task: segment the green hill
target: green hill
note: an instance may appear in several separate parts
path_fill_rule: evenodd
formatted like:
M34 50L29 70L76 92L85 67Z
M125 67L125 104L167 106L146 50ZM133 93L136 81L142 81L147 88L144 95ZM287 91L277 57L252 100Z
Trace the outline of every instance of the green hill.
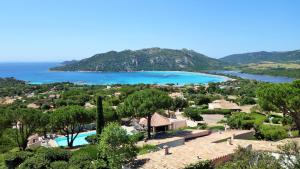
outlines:
M239 54L235 54L224 57L220 59L222 61L233 64L247 64L252 63L271 62L300 62L300 50L294 50L296 51L277 52L264 52L266 51L259 52L247 53Z
M120 52L112 51L105 53L97 54L89 58L74 62L66 62L62 65L51 69L57 71L143 71L150 71L154 70L159 71L197 71L213 69L217 69L222 66L222 62L216 59L210 58L204 55L191 50L184 49L180 50L169 49L155 48L146 48L148 49L134 50L125 50Z

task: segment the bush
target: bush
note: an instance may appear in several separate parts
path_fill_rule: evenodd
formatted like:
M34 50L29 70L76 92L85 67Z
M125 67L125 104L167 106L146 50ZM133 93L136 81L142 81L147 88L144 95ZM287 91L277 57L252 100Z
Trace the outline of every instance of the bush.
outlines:
M202 94L198 94L200 95L196 95L194 99L195 104L197 105L201 105L210 103L210 101L211 101L209 96Z
M191 164L185 167L184 169L213 169L213 164L212 166L211 161L207 161L209 160L205 161L200 161L194 164Z
M159 150L158 149L158 147L154 145L147 144L145 145L141 146L143 147L138 147L138 154L140 155L155 151Z
M91 158L92 159L97 159L97 155L98 151L97 149L97 145L87 145L83 147L78 150L73 152L72 155L73 156L77 156L83 153L84 154L88 154Z
M277 124L279 124L280 123L282 119L281 118L277 118L275 117L273 118L272 119L272 123Z
M94 144L98 143L98 137L95 133L94 135L90 135L85 138L86 141L90 144Z
M68 169L68 162L64 161L56 161L51 163L50 164L50 168L53 169Z
M203 109L199 112L201 112L201 114L219 114L226 115L230 115L232 111L231 110L221 109L216 109L212 110L208 109Z
M28 158L34 155L33 154L32 152L24 151L20 151L18 152L14 152L6 154L4 158L5 158L5 163L8 168L16 168L18 166Z
M211 126L213 127L209 127L208 129L214 131L224 131L225 129L225 127L223 126Z
M136 133L132 135L131 134L131 139L135 140L137 143L137 141L141 141L144 140L145 137L145 133L143 132L139 132L137 133Z
M50 161L48 160L43 156L36 155L34 156L33 156L27 159L21 164L19 168L24 169L48 169L50 164Z
M238 129L251 129L253 126L254 128L255 118L250 115L251 114L240 113L236 113L234 114L227 119L227 123L231 128Z
M251 105L256 104L256 103L255 99L251 97L246 96L244 97L243 97L239 100L238 100L241 106L242 105L246 105L250 104Z
M285 115L282 119L282 124L285 125L292 125L293 124L293 120L292 117L286 115L286 117Z
M79 152L81 153L77 153L72 156L69 161L70 168L75 169L92 169L93 167L91 161L94 159L86 152Z
M68 161L69 157L70 159L70 155L69 151L66 150L61 148L46 148L42 147L44 148L39 148L36 152L39 156L43 156L48 160L51 162L58 161Z
M186 108L184 111L184 115L183 113L184 116L189 118L195 121L202 121L203 119L201 115L201 111L200 111L201 109L189 107L190 108Z
M286 138L288 135L288 134L285 128L281 126L275 125L271 125L263 124L259 126L258 127L256 134L256 137L260 139L270 140L275 141L273 140L278 140Z

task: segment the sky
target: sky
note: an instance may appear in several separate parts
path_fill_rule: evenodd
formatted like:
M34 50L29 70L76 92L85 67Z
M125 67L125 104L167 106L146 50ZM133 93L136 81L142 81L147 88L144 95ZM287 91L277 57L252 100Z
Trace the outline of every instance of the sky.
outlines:
M107 52L112 50L119 51L127 49L133 50L154 47L178 49L188 48L211 57L218 58L232 54L259 51L284 51L300 49L300 0L294 0L104 0L8 0L0 0L0 62L23 62L46 61L61 61L86 58L98 53Z

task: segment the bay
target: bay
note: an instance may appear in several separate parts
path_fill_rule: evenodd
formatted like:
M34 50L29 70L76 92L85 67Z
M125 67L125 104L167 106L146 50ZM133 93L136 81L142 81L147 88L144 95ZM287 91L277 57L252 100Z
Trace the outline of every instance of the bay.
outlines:
M17 79L25 81L32 84L45 84L59 82L70 82L80 84L87 84L91 85L96 84L104 85L115 84L137 84L141 83L148 84L165 84L172 83L177 85L194 84L206 84L212 82L220 82L228 80L228 78L222 76L218 76L206 74L189 72L173 71L150 71L128 72L59 72L49 71L49 68L57 66L60 63L0 63L0 77L13 77Z

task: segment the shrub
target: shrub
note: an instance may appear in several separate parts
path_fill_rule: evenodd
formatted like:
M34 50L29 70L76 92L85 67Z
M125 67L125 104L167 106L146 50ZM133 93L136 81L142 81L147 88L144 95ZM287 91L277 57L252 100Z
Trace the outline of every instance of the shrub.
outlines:
M285 128L281 126L275 125L271 125L263 124L259 126L257 130L256 137L261 139L270 140L278 140L286 138L288 135L288 134Z
M184 169L213 169L213 164L212 166L211 161L207 161L209 160L205 161L200 161L194 164L191 164L185 167Z
M70 159L70 155L69 151L66 150L61 148L40 148L35 152L40 156L44 156L45 158L51 162L56 161L68 161L69 157Z
M279 124L280 123L282 119L281 118L277 118L275 117L273 118L272 119L272 123L277 124Z
M211 101L209 96L202 94L197 95L195 96L194 101L196 105L200 105L207 104Z
M90 144L94 144L98 143L98 137L95 133L94 135L90 135L85 138L86 141Z
M234 114L227 119L227 123L231 128L238 129L250 129L254 126L255 120L256 119L249 114L241 113L236 113Z
M136 141L142 141L145 137L145 133L143 132L139 132L134 134L131 136L131 140L132 139Z
M201 114L219 114L226 115L230 115L232 111L231 110L221 109L216 109L212 110L208 109L203 109L199 112L201 112Z
M73 152L72 155L73 156L77 156L83 153L84 154L88 154L91 158L92 159L97 159L97 152L98 154L97 149L97 145L87 145L83 147L78 150Z
M50 164L50 168L53 169L68 169L68 162L64 161L56 161L51 163Z
M183 115L195 121L199 121L203 120L202 116L201 115L201 111L200 111L201 109L189 107L190 108L186 108L184 111L184 114Z
M33 156L27 159L21 164L19 168L24 169L47 169L49 167L50 163L49 159L48 161L44 156L34 155L36 156Z
M32 152L24 151L20 151L18 152L14 152L6 154L4 158L5 158L5 163L8 168L16 168L18 166L28 158L34 155L33 154Z
M138 147L138 154L140 155L155 151L159 150L158 149L158 147L154 145L147 144L145 145L141 146L143 147Z
M81 153L77 153L72 156L69 161L70 168L75 169L92 169L93 167L91 161L94 159L86 152L79 152Z
M225 130L224 126L213 126L208 128L210 129L208 130L216 131L220 131L221 129L221 131Z
M251 104L251 105L256 104L256 103L255 99L251 97L246 96L244 97L243 97L239 100L238 100L240 104L240 105L244 105Z
M293 124L293 120L292 117L286 115L286 117L285 115L282 119L282 124L285 125L289 125Z

